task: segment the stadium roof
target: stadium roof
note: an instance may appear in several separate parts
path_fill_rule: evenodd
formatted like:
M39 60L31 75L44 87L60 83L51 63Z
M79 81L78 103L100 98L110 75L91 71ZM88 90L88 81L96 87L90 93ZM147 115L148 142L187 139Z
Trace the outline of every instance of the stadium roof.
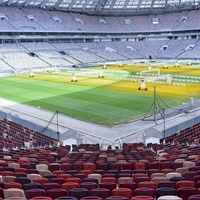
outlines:
M200 0L0 0L0 5L16 6L31 7L39 7L44 9L68 11L77 12L92 14L111 14L109 15L116 14L136 14L155 13L172 12L176 11L194 9L198 9L200 4Z

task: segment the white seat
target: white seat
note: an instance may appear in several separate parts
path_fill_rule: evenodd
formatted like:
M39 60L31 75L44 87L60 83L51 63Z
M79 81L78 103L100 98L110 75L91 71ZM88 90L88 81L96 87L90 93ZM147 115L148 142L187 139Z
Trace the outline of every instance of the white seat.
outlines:
M181 177L182 176L181 173L175 172L169 172L171 173L167 173L166 176L166 177L168 180L173 177Z
M93 173L92 174L88 174L88 178L94 178L98 180L98 183L101 183L102 175L101 174Z
M175 163L184 163L185 161L185 159L181 159L179 158L175 160Z
M3 190L4 194L4 199L7 199L11 197L25 197L24 192L22 189L14 188L8 188L10 189L5 189Z
M37 170L39 171L39 176L40 174L42 178L44 176L52 173L51 172L50 170Z
M10 197L6 200L27 200L27 198L23 197Z
M37 170L48 170L48 165L46 164L37 164L36 167Z
M34 179L41 178L41 176L42 175L33 173L31 174L27 174L27 177L31 179L32 182Z
M167 196L162 196L157 199L160 200L181 200L183 199L177 196L169 195L165 195Z
M183 167L192 167L196 165L195 162L187 161L186 160L183 164Z
M17 163L8 163L8 166L14 168L19 168L21 166Z

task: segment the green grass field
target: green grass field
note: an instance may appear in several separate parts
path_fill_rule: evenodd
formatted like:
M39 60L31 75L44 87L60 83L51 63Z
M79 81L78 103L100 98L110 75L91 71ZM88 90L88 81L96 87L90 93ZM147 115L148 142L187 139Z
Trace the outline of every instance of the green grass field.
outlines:
M119 72L113 73L112 77L99 78L97 77L83 76L77 77L79 82L71 82L71 72L64 72L58 75L50 73L36 73L34 78L29 78L28 74L17 76L0 78L0 82L1 88L0 93L1 97L5 98L33 106L53 111L53 112L57 110L61 113L79 119L104 125L109 127L143 117L149 109L154 99L154 89L156 86L156 91L163 100L160 104L160 106L166 109L170 107L174 107L188 102L191 96L196 99L200 97L200 83L188 82L184 85L169 85L158 83L145 83L149 91L138 90L139 82L133 81L119 80L120 76L122 78L126 75L136 75L136 73L146 69L146 66L124 66L122 69L117 66L108 66L108 71L116 70ZM159 67L161 74L179 74L185 76L191 76L200 77L200 69L180 68L171 67L168 69L163 69ZM102 69L101 67L96 67L91 70L97 70ZM119 70L125 72L120 74Z

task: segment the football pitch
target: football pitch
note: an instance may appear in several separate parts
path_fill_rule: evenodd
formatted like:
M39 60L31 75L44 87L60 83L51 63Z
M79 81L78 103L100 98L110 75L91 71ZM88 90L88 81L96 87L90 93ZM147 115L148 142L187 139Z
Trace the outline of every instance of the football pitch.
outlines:
M154 77L158 77L157 72L147 73L143 75L143 79L154 80L144 83L149 90L139 90L141 76L140 72L146 70L148 66L132 66L124 65L123 67L115 66L108 66L108 68L103 70L102 67L97 67L82 69L71 69L59 72L58 74L50 72L40 73L34 73L34 77L29 77L29 74L25 74L16 76L0 77L0 96L4 98L55 112L57 110L61 113L78 119L111 127L119 124L128 122L139 118L143 118L151 106L154 100L155 89L160 98L159 107L167 109L189 102L190 96L196 99L200 99L200 72L199 68L183 67L185 66L175 67L171 66L167 69L163 69L163 66L156 66L151 69L159 69L160 73L164 78L160 80ZM165 75L169 74L173 76L172 85L165 83ZM71 82L72 74L75 74L78 82ZM104 78L99 78L99 72L103 73ZM148 114L153 114L153 109L150 113Z

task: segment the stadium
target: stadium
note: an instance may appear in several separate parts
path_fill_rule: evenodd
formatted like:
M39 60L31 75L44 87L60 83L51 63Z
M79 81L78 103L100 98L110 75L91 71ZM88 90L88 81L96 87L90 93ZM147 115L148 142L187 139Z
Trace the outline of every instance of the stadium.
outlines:
M200 4L199 0L44 0L0 0L0 132L0 198L11 200L65 200L116 200L200 200L200 173L199 150L200 116L200 42L199 38Z

